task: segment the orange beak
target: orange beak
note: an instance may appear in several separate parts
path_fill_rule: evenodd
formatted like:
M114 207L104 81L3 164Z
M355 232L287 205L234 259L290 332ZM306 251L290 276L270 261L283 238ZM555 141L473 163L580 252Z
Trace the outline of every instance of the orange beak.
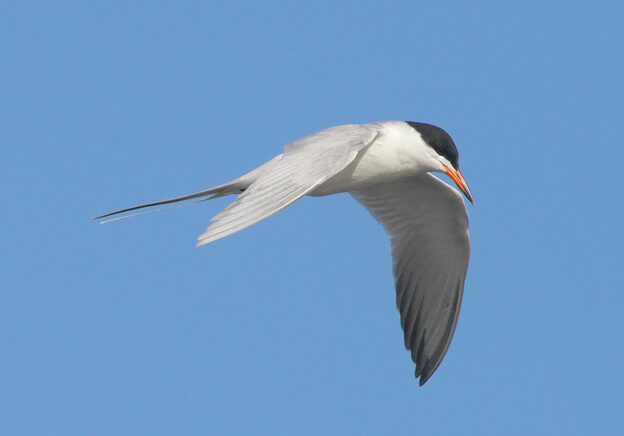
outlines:
M447 174L455 183L460 190L473 205L475 204L471 193L465 180L460 172L448 167L443 164Z

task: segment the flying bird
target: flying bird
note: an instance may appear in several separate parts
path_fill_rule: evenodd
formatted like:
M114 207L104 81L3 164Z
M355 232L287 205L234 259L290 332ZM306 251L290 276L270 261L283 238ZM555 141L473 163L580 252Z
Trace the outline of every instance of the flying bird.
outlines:
M317 197L346 192L352 195L383 227L390 237L397 305L405 344L416 366L415 375L421 387L439 366L448 349L457 324L469 258L470 247L467 212L461 194L431 172L446 173L474 206L473 197L459 169L457 148L449 135L442 129L430 124L407 121L386 121L366 124L351 124L328 128L288 144L279 155L257 168L230 182L192 194L132 207L95 217L101 219L138 209L194 199L198 202L229 195L238 196L230 205L214 217L204 233L198 237L197 246L204 245L248 227L280 211L306 195ZM136 213L102 221L107 222L141 214Z

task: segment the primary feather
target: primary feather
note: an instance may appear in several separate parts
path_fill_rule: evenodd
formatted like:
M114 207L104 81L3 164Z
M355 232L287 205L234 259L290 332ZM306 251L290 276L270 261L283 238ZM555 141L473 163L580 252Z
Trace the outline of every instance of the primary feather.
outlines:
M373 141L377 133L373 129L357 125L347 125L327 129L296 141L284 147L283 153L261 168L256 178L238 198L222 212L213 218L213 222L198 239L198 245L203 245L241 230L276 213L312 191L317 187L343 169L353 160L359 151Z

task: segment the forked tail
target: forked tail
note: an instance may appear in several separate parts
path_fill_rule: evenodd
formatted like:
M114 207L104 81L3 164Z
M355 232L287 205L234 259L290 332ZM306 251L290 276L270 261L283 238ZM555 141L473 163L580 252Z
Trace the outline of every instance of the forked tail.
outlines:
M163 211L196 203L228 195L241 193L248 187L249 183L239 179L237 179L231 182L191 194L149 203L130 207L91 218L94 220L98 220L120 214L140 209L162 205L200 198L199 200L194 201L175 206L165 208L155 209L138 213L130 214L101 221L103 223L119 220L144 214Z
M91 218L97 220L140 209L200 198L198 200L180 205L170 207L151 210L138 213L130 214L101 221L103 223L114 221L149 213L163 211L220 197L235 194L239 194L243 192L258 178L261 173L281 159L281 155L279 155L257 168L236 179L224 184L198 192L191 194L126 208Z

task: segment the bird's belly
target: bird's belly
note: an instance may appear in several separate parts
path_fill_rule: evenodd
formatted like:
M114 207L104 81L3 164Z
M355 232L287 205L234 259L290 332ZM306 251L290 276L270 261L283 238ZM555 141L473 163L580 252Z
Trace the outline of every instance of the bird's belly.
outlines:
M417 162L411 150L390 146L379 140L364 150L345 168L312 191L309 195L314 196L322 196L358 190L368 186L412 175L418 172Z

